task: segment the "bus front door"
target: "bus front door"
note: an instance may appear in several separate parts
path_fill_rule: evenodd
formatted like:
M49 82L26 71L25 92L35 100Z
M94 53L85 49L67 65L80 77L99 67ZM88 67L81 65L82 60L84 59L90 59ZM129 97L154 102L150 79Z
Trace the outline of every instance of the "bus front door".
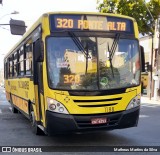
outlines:
M38 94L39 108L39 117L42 123L43 123L43 119L42 114L44 111L44 95L43 80L43 67L42 62L39 62L37 65L38 71L37 69L38 73Z
M43 125L44 107L44 95L43 78L43 60L40 61L39 56L40 58L41 48L41 39L36 40L33 44L34 52L34 79L35 89L36 107L37 115L36 113L37 117L37 121L39 122L39 125Z

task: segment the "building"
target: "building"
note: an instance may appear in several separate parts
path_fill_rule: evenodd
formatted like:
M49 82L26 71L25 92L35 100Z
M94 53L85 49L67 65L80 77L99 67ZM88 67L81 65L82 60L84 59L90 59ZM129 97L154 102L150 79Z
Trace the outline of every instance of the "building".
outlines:
M155 81L154 86L155 94L154 92L154 97L157 101L157 98L160 98L160 19L159 17L156 21L155 26L155 32L154 43L155 59L155 65L154 63L155 67L154 65L155 69L153 78Z
M148 78L147 93L148 97L154 97L155 100L159 100L160 98L160 65L160 54L158 52L158 43L159 38L157 38L157 34L155 32L155 36L145 36L140 38L140 45L144 47L145 57L146 66L148 66L146 70L147 78Z

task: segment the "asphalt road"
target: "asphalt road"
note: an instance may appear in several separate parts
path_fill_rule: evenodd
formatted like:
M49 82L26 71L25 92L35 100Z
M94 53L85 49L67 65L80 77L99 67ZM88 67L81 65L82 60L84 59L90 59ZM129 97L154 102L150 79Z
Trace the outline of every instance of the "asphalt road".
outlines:
M68 155L70 151L74 154L78 154L75 152L80 152L80 154L85 151L85 154L97 154L97 152L101 152L101 153L106 151L104 147L111 149L107 146L114 146L114 148L121 148L127 149L126 146L145 147L149 148L151 147L160 146L160 104L154 104L154 102L150 103L142 103L141 107L140 118L139 122L138 127L136 127L125 129L108 131L92 133L78 134L61 135L52 137L44 136L37 136L32 133L30 124L29 120L25 118L22 114L13 114L11 111L10 104L6 100L4 90L3 88L0 88L0 146L25 146L23 147L30 146L35 147L42 146L49 147L49 149L58 148L58 152L64 152ZM123 153L121 151L112 153L114 154L124 154L125 151L123 149ZM142 153L139 150L136 154ZM129 154L134 154L134 152L129 152ZM147 153L142 152L145 154ZM151 151L154 152L154 150ZM158 154L160 153L155 153Z

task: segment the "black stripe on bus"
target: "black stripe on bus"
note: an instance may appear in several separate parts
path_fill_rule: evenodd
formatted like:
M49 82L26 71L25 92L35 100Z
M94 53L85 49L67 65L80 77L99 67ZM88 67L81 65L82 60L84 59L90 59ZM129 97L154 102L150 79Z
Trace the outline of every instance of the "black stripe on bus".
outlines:
M70 96L101 96L112 95L121 94L125 93L127 88L122 88L118 89L107 90L97 91L80 91L76 90L78 91L74 90L68 90Z
M112 106L117 104L119 103L114 103L112 104L105 104L93 105L77 105L80 107L103 107Z
M98 102L111 101L121 100L123 98L121 97L117 98L107 99L105 99L91 100L74 100L74 102Z

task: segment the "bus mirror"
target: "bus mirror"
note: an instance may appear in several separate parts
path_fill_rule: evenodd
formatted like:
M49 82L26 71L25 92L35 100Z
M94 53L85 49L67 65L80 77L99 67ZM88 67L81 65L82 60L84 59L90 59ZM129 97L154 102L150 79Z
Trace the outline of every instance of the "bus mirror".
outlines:
M11 34L16 35L22 35L26 32L26 28L25 23L24 21L11 19L10 22L10 26Z
M143 46L140 46L141 58L141 71L144 72L145 72L145 57L144 50Z
M43 41L39 39L35 42L34 46L35 60L37 62L43 62L44 58L44 50Z

